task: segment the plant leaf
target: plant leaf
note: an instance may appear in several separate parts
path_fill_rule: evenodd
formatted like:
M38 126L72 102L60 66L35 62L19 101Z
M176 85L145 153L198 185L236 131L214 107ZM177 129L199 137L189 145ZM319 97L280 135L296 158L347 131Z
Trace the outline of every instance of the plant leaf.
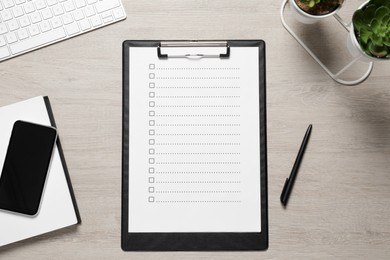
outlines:
M365 44L369 43L368 42L368 39L371 37L372 33L372 32L364 28L362 28L359 32L359 36L361 41Z
M363 10L360 9L356 11L353 16L353 23L356 30L356 31L360 31L362 27L367 27L366 23L364 21L364 14Z
M390 14L390 9L385 6L382 6L378 8L375 13L375 17L378 21L382 22L383 19L386 15Z
M369 52L374 56L380 58L382 58L388 55L388 50L386 46L378 46L373 43L374 42L369 42L368 47Z
M376 6L374 5L368 5L364 11L363 16L363 20L366 24L370 24L372 20L375 16Z

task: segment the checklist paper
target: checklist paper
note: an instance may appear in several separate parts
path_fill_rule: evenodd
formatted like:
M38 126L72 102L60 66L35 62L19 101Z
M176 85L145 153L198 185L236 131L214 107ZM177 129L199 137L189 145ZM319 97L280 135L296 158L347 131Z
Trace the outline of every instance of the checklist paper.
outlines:
M155 48L136 47L130 49L129 86L129 205L128 232L158 232L261 232L260 163L259 71L258 48L242 47L232 48L229 59L213 58L196 59L180 58L159 59ZM204 51L213 51L213 48L200 48ZM180 52L187 52L182 47Z

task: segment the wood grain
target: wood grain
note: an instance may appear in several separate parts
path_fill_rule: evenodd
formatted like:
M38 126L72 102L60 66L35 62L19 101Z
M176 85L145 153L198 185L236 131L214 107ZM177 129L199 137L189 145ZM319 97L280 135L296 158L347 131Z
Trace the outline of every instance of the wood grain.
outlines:
M52 104L83 223L79 226L58 231L0 248L0 259L206 259L386 259L390 254L390 70L389 63L377 63L370 78L361 85L350 87L342 86L332 81L282 27L279 16L281 1L265 0L164 0L142 1L128 0L124 3L128 16L127 20L61 43L0 63L0 106L6 105L39 95L49 95ZM267 82L269 211L270 249L264 252L220 252L124 253L120 248L121 193L121 53L121 43L127 39L259 39L265 39L267 46ZM298 31L324 60L337 67L348 55L336 54L345 50L345 35L333 32L334 26L324 21L317 27L306 28L298 24ZM313 132L287 209L282 208L279 198L285 179L289 174L308 123L313 123ZM340 14L348 18L355 7L364 1L347 1Z

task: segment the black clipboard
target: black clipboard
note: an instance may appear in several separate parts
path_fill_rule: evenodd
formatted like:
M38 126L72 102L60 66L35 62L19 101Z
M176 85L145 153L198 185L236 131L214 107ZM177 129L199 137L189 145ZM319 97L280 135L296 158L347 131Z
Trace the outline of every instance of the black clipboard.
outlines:
M122 164L122 214L121 237L121 246L124 251L210 251L255 250L266 250L268 247L268 220L267 175L267 154L266 131L266 89L265 56L265 43L261 40L233 40L229 41L171 41L167 42L155 41L125 41L123 44L123 101ZM182 54L183 57L193 56L228 59L231 51L231 47L254 47L258 48L259 58L259 85L260 145L260 158L261 162L260 175L261 185L260 189L261 201L261 232L242 233L238 232L208 233L129 233L128 228L129 218L128 214L129 206L129 162L129 123L129 85L130 81L129 76L129 71L130 67L129 60L130 48L135 47L147 47L156 49L156 54L161 59L169 59L168 55L163 53L161 47L186 47L188 46L193 47L197 46L206 47L226 47L226 52L206 56L201 54Z

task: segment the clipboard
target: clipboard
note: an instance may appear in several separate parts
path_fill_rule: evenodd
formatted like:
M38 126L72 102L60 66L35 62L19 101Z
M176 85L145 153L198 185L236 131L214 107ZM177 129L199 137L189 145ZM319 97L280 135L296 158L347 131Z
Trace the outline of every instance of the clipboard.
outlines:
M121 246L124 251L210 251L255 250L266 250L268 247L268 209L267 186L267 155L266 132L266 112L265 43L260 40L232 40L230 41L171 41L167 42L161 41L125 41L123 44L123 106L122 173L122 214L121 237ZM204 79L212 83L218 84L224 80L230 82L236 80L241 76L234 77L234 72L238 75L245 74L244 68L240 74L239 72L240 68L224 67L222 61L226 61L238 59L238 54L245 50L257 54L254 61L255 66L249 68L257 67L255 80L252 80L259 86L255 86L257 95L250 100L256 108L255 115L258 115L258 125L255 125L258 132L258 138L256 144L259 153L255 158L254 163L259 170L252 175L259 180L257 193L259 212L257 212L258 218L254 221L258 228L251 231L252 226L248 229L239 227L233 231L218 230L214 231L212 226L205 225L205 231L193 229L190 224L181 230L176 229L176 226L172 226L174 231L164 229L164 222L168 225L169 220L159 220L162 224L154 225L156 230L151 229L152 223L148 224L147 219L151 216L146 216L145 221L132 219L137 210L139 201L133 203L134 199L146 200L144 205L148 207L151 205L161 208L169 202L179 204L178 208L182 207L184 200L162 200L159 202L166 202L158 204L158 196L165 196L164 192L197 192L195 191L163 191L157 194L155 187L149 187L149 194L145 191L141 190L137 194L135 190L145 182L146 186L156 185L156 187L165 181L158 182L158 175L152 167L153 171L145 171L132 170L139 161L143 161L142 156L143 151L148 149L150 154L155 154L154 147L159 144L153 139L149 139L149 143L144 146L150 146L143 149L142 144L137 148L137 140L143 138L138 138L136 127L145 123L149 122L145 129L150 128L154 128L148 132L154 135L158 132L153 129L159 127L158 120L154 119L158 116L158 111L150 110L149 115L145 114L146 119L136 116L143 109L134 109L135 103L140 102L141 106L144 103L154 108L158 102L153 101L157 98L173 98L159 107L186 107L182 109L186 112L188 107L205 106L213 107L218 106L229 106L222 103L217 103L223 105L208 105L214 104L214 100L209 103L200 103L203 105L194 105L187 100L184 100L178 105L172 101L188 98L200 99L201 98L216 98L216 95L177 95L173 97L168 95L164 95L158 96L158 87L160 84L160 89L171 89L169 93L182 93L176 88L183 88L181 83L187 79L192 80ZM195 125L190 123L198 120L194 114L189 115L175 114L173 115L160 115L160 118L166 117L175 118L187 116L176 121L167 121L170 122L180 122L173 124L164 124L177 127L185 125ZM211 132L224 128L224 124L212 124L214 121L218 123L218 118L213 119L204 125L210 126L211 133L188 133L183 135L230 135L228 134L214 134ZM147 53L151 57L150 60L155 59L156 62L150 61L147 68L141 68L145 65L137 61L147 59L147 57L132 61L133 55L139 51ZM192 66L192 60L210 60L212 59L222 66L205 68L197 66ZM202 88L200 89L215 88L223 89L228 88L239 88L236 86L203 86L188 85L185 89L194 88ZM192 201L194 206L188 206L188 210L193 207L198 207L196 202L209 202L217 207L219 202L224 202L222 199L214 201L210 200L204 200ZM170 143L171 146L184 144L189 145L210 144L208 143L195 142L199 139L193 136L190 143ZM135 77L141 77L147 77L148 84L135 84L131 85L134 78ZM165 83L164 79L173 79L181 84L164 85L159 83L159 80ZM169 181L179 185L172 187L186 187L188 181ZM167 132L160 135L176 135L177 140L181 141L182 132L171 134ZM169 67L168 65L174 62L178 61L183 67ZM204 116L234 117L239 115L229 114L231 115L201 115ZM159 76L163 72L168 70L175 74L169 74L169 77ZM158 163L158 156L156 162L154 158L149 158L149 164L153 165ZM210 74L205 74L201 77L198 77L203 70L210 70ZM227 160L227 162L199 162L202 163L221 163L232 164L232 161ZM226 95L221 98L232 99L238 96L233 95ZM191 163L200 163L198 162L176 162L168 162L172 164ZM240 187L241 183L238 184L231 181L232 186ZM233 112L237 110L232 104L229 109ZM230 127L234 127L234 124L225 124L226 128ZM165 169L176 169L174 165L169 166ZM231 194L225 195L221 194L219 198L226 196L236 196ZM218 169L224 167L216 165L214 169ZM203 186L207 188L208 182L204 182ZM226 191L227 192L235 192L239 194L242 191ZM207 190L200 190L199 192L211 192ZM181 221L177 221L178 226L182 225ZM215 73L221 73L220 76L214 76ZM139 180L142 180L136 185L133 184ZM153 51L154 58L149 54ZM214 193L225 191L215 190ZM228 211L230 206L223 208ZM218 141L218 137L210 137L215 138L216 142ZM232 141L229 145L236 145ZM231 202L238 202L235 205L242 201L230 201ZM181 158L180 156L172 157L171 158ZM176 194L167 194L171 197ZM145 91L141 88L145 85ZM153 88L153 91L149 91L149 88ZM138 226L133 223L139 222ZM232 152L237 149L233 147ZM209 205L204 208L211 208ZM192 115L192 119L187 117ZM253 208L248 208L253 212ZM236 166L231 165L232 169ZM132 191L133 196L129 195ZM232 70L226 72L223 70ZM249 74L253 73L253 69ZM220 145L226 143L218 143ZM195 154L193 158L197 158ZM213 173L221 173L217 171ZM136 72L131 72L140 69ZM161 127L165 125L160 124Z

